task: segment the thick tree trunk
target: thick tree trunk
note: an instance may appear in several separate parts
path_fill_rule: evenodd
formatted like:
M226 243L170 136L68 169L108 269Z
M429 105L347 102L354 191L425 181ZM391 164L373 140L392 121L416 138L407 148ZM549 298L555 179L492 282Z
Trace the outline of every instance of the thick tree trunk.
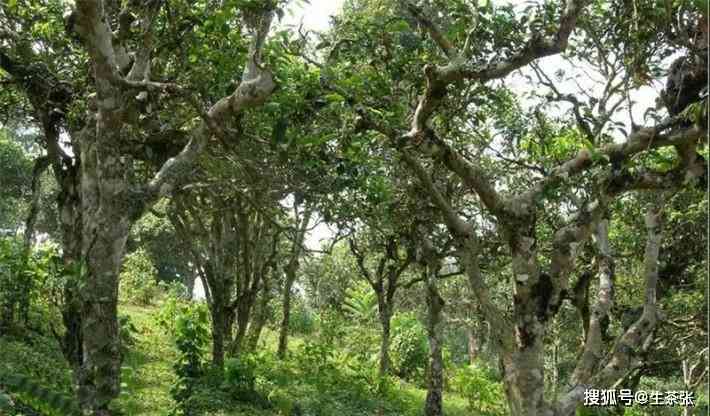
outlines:
M542 342L536 342L535 345L510 353L503 354L502 360L505 376L504 383L510 410L512 416L536 415L545 416L552 416L552 411L544 399L544 375L541 364L542 351Z
M231 325L229 317L230 310L228 309L224 295L221 291L215 291L212 295L212 301L210 305L210 310L212 318L212 362L215 367L223 368L224 364L225 348L229 337L228 333Z
M248 294L239 299L239 302L237 306L236 321L236 331L234 339L231 346L231 352L234 356L238 356L242 352L244 341L249 323L251 319L251 313L254 300L252 295Z
M120 391L120 371L122 359L120 349L119 326L117 317L118 277L128 233L128 221L117 213L113 215L107 210L98 210L97 215L86 220L86 225L90 232L85 234L91 236L85 247L86 271L86 285L82 291L82 324L84 357L80 394L86 408L91 408L96 416L110 415L108 405L111 400L117 397Z
M283 359L286 355L288 347L288 333L291 309L291 293L296 277L296 271L290 268L287 268L286 273L286 280L284 284L282 308L282 318L279 331L279 340L277 353L279 358Z
M110 415L108 404L120 394L120 381L121 355L117 307L119 275L131 222L136 219L136 210L128 188L125 161L117 156L119 152L107 140L119 138L115 131L102 138L101 133L111 125L112 117L98 120L97 137L90 133L82 143L82 178L81 182L82 228L82 255L84 262L84 285L82 289L82 303L83 361L79 392L82 407L96 416ZM98 142L103 142L100 148Z
M225 316L214 308L213 307L212 318L212 362L215 367L223 368L224 363L224 341L225 337L224 328Z
M74 379L77 384L81 378L80 374L83 361L83 337L81 313L81 305L78 298L78 289L76 285L72 283L66 285L64 289L64 304L62 312L62 319L65 329L65 331L61 339L61 346L64 357L69 363L74 373Z
M74 279L66 283L63 289L64 301L61 312L65 331L60 342L63 354L69 363L74 373L74 379L77 384L81 378L81 369L83 362L83 346L81 304L79 293L78 281L81 277L82 224L80 190L78 182L80 178L78 170L75 166L71 166L64 170L55 168L55 177L60 183L60 192L57 198L62 239L63 255L63 267L72 272Z
M444 302L439 293L436 284L435 276L428 272L427 281L427 329L430 351L429 374L424 412L426 416L443 416L442 402L443 398L443 363L441 339L442 310L444 306Z
M392 313L391 306L383 299L378 302L378 312L382 330L379 357L379 374L381 377L390 373L391 363L389 354L391 330L391 319ZM383 297L383 295L378 294L378 297Z

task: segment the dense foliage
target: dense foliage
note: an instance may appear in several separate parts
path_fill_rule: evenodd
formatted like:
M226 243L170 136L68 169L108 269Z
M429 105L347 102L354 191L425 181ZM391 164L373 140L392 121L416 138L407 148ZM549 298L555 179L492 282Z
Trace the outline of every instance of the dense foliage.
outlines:
M345 0L323 32L288 24L290 12L318 6L302 0L75 0L12 0L0 2L0 415L124 415L403 416L516 415L699 414L708 410L708 108L708 0L546 0L522 2L470 0ZM695 395L695 406L587 406L590 390L680 391Z

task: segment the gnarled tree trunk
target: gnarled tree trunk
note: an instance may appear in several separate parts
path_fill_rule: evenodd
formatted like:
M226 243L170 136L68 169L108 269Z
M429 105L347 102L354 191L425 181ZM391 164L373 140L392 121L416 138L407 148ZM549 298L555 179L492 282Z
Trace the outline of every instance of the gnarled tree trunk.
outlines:
M428 268L425 272L427 274L426 279L427 318L426 327L428 336L430 351L429 369L428 373L427 390L424 412L426 416L443 416L443 411L442 405L443 399L443 363L441 334L442 318L442 311L444 306L444 302L439 293L436 280L435 271Z
M139 212L130 195L128 180L126 176L127 168L117 146L121 132L120 111L112 106L117 102L105 99L102 110L105 116L96 118L95 134L89 126L82 136L81 149L83 155L81 188L82 218L82 257L84 261L83 275L84 285L81 292L82 304L83 362L79 390L83 408L91 411L98 416L109 415L108 404L120 393L121 350L117 315L118 279L130 226L137 219Z
M272 299L271 288L271 279L264 276L258 303L256 313L249 327L246 344L247 351L255 351L258 345L260 338L269 316L269 305ZM274 269L272 273L277 273Z

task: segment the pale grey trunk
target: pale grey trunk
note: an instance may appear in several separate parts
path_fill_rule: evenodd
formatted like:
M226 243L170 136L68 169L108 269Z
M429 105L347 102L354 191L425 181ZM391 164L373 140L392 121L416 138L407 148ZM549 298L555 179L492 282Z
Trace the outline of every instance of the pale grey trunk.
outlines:
M427 280L427 329L430 351L430 360L429 364L427 392L424 411L426 416L439 416L443 415L442 401L443 401L443 363L441 339L442 311L444 306L444 302L439 293L436 283L436 277L428 271Z
M514 275L513 297L514 301L514 324L515 344L502 352L501 357L503 366L505 388L510 410L512 416L533 415L545 416L553 413L545 399L544 358L545 315L548 304L543 300L551 295L546 287L550 285L549 276L541 273L535 260L537 255L534 234L534 217L522 216L520 226L509 224L507 233L512 254L512 268Z
M128 226L124 220L111 224L109 219L96 218L91 220L92 226L98 228L90 246L86 248L86 284L82 291L83 299L82 313L83 319L82 325L84 358L82 380L80 387L82 399L98 415L108 415L108 405L111 400L117 397L120 391L120 370L122 358L120 351L119 325L117 319L118 276L123 256L123 248L128 235Z
M260 312L258 314L250 325L248 330L247 339L245 347L248 351L252 352L256 351L266 322L267 317Z
M502 358L506 395L512 416L535 415L552 415L552 411L544 399L544 375L540 363L543 350L541 342L538 341L533 345L512 353L505 353Z
M474 365L477 358L478 352L478 341L474 329L471 325L466 326L467 342L467 347L469 359L469 364Z
M87 132L82 141L81 187L83 283L81 295L82 305L83 360L79 391L82 408L96 416L110 415L108 404L120 394L120 371L122 359L120 347L119 326L117 318L118 278L131 222L138 218L137 204L130 192L126 175L131 163L118 156L120 152L116 146L121 136L119 111L105 111L97 118L95 134Z
M192 300L193 298L195 283L197 278L197 274L194 270L190 270L185 276L183 280L183 284L185 285L186 291L186 296L188 300Z

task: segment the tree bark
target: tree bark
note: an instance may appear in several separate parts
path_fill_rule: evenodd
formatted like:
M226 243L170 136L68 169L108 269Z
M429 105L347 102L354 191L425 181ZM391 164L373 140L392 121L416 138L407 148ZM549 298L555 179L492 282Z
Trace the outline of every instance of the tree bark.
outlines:
M288 347L288 329L290 321L291 305L291 293L293 285L296 279L296 275L295 270L290 270L287 267L286 275L286 279L283 290L282 315L279 332L279 338L277 354L280 359L284 359L286 355Z
M471 365L475 364L478 352L478 342L473 328L470 324L466 326L467 342L467 347L469 358L469 364Z
M271 300L271 293L270 279L264 278L256 314L249 327L246 344L247 351L254 351L257 349L261 334L268 318L269 308L269 304Z
M426 416L443 416L443 411L442 405L443 397L443 364L441 335L442 313L444 302L438 291L435 274L435 271L426 270L427 275L426 279L427 283L427 331L430 350L429 374L424 412Z
M81 306L78 285L81 269L82 225L81 204L80 173L77 166L67 166L66 169L54 168L55 177L59 183L60 191L57 198L63 251L63 265L66 270L72 271L73 280L67 283L63 289L62 317L65 328L65 332L61 343L63 354L74 370L76 382L80 379L79 375L83 361L83 344Z
M309 224L312 213L312 208L306 208L300 219L297 207L299 206L294 202L294 212L298 221L296 235L292 242L289 261L285 268L286 280L284 284L282 312L282 320L280 325L277 355L281 359L285 358L288 348L288 333L291 309L291 294L293 286L297 279L297 273L299 266L299 258L302 252L302 248L307 228Z
M88 133L82 141L82 154L86 156L82 164L82 197L83 227L82 256L85 261L85 285L82 291L82 322L84 359L80 383L80 397L83 409L91 411L96 416L111 415L107 405L120 393L120 371L122 359L120 349L119 324L117 317L118 279L126 242L135 209L131 204L124 162L118 156L118 149L113 149L118 140L120 122L113 115L97 119L96 136ZM103 140L103 151L98 152L98 143Z
M381 326L381 339L379 355L379 369L378 374L382 377L390 373L391 363L389 351L390 349L391 325L392 308L390 304L384 300L384 294L378 293L378 313Z
M243 348L244 339L246 335L248 326L251 319L251 313L255 300L255 296L251 293L247 293L242 296L238 297L238 304L236 308L236 332L231 347L231 352L234 356L238 356L242 352Z
M224 364L225 339L228 339L227 333L230 329L227 327L229 320L227 316L229 312L226 307L223 294L218 291L212 295L212 301L210 309L212 320L212 362L215 367L223 368Z
M186 288L186 296L188 300L192 300L194 295L195 281L196 283L197 275L194 270L190 270L184 277L183 282Z

